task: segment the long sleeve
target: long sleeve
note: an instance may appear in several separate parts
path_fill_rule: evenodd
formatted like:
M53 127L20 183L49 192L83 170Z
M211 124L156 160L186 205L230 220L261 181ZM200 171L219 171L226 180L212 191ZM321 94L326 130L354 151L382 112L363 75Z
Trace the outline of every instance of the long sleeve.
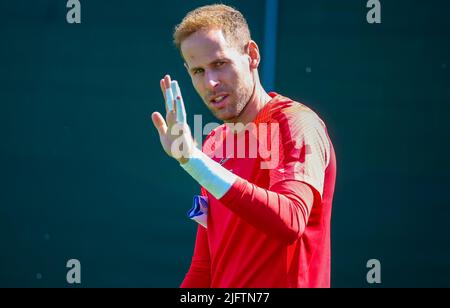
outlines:
M207 234L207 230L203 227L199 225L197 231L196 241L195 243L194 252L189 270L184 279L180 287L183 288L210 288L211 271L209 250Z
M230 189L219 201L251 225L267 234L278 238L284 242L291 243L299 238L304 231L313 205L316 193L316 199L321 197L306 183L294 180L288 180L277 183L269 190L261 188L239 177Z

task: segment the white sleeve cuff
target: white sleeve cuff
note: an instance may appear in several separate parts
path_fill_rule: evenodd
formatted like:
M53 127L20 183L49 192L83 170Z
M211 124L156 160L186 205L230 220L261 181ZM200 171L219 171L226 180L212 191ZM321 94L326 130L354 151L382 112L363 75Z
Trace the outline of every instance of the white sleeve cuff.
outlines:
M195 146L192 155L185 164L180 164L183 169L188 173L202 186L217 199L220 199L231 187L237 178L237 176L209 157L196 147Z

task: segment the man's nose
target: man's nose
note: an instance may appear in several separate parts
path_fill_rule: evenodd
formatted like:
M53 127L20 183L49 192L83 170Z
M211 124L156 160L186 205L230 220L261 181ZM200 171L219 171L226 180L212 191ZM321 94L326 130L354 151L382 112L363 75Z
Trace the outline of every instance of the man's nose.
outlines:
M216 89L220 84L219 78L218 78L217 74L211 73L207 73L205 77L206 77L206 82L209 88L212 90Z

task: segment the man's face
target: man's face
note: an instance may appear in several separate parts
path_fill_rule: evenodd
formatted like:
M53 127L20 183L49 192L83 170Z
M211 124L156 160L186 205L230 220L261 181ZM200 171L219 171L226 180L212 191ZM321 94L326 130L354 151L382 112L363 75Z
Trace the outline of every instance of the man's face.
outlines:
M235 122L249 100L253 92L254 86L254 79L250 64L250 56L246 53L242 53L236 46L232 46L226 40L221 30L199 30L188 37L181 43L181 51L185 61L185 65L189 72L194 86L196 90L215 117L225 122Z

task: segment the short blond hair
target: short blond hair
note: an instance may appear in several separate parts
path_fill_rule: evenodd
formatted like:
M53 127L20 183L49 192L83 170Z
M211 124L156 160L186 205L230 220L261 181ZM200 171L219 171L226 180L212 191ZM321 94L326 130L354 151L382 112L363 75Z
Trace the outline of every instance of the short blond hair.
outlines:
M184 18L180 24L175 27L175 30L173 35L174 43L179 50L183 40L199 30L217 29L221 30L230 45L237 47L238 50L244 51L247 44L251 39L250 32L247 22L242 14L237 10L229 6L221 4L215 4L200 7L188 13Z

